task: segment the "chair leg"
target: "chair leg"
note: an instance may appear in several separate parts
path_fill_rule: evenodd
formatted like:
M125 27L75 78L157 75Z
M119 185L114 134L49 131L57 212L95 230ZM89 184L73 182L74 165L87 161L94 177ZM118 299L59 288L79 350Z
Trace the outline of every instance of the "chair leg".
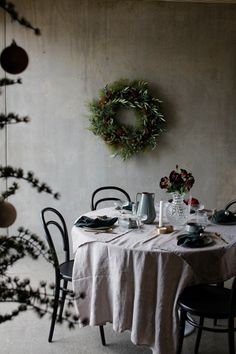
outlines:
M230 354L235 354L235 350L234 337L234 320L233 318L229 320L229 324L228 337L229 353Z
M201 338L202 331L202 327L204 322L204 317L201 316L199 321L199 325L200 327L198 329L195 345L194 352L194 354L198 354L199 347Z
M224 286L224 282L220 282L215 285L218 287L219 287L223 288ZM217 318L215 318L213 322L214 326L217 326Z
M180 323L179 334L178 338L177 349L176 354L181 354L183 344L184 336L185 327L186 317L186 313L182 308L180 311Z
M57 316L57 312L59 303L60 287L60 280L58 281L56 281L56 286L55 290L54 303L52 316L50 329L49 333L48 342L51 342L52 340L55 324Z
M68 283L68 281L64 280L63 282L63 286L62 295L59 314L58 318L60 322L62 319L63 312L64 306L66 295L66 291Z
M100 332L100 334L103 347L104 346L106 346L106 342L105 338L104 329L102 325L99 326Z

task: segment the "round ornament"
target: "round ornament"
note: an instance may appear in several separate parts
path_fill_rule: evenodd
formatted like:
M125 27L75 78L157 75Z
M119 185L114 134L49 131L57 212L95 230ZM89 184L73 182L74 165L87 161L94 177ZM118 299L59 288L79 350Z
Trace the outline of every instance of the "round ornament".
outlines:
M28 64L29 60L28 55L24 49L18 46L14 40L13 40L12 44L4 49L1 54L0 58L0 62L2 67L7 73L14 74L18 74L24 71L26 68Z
M99 98L94 100L89 103L90 114L89 118L90 124L89 130L96 135L100 136L111 149L114 156L119 156L124 160L130 158L137 153L156 148L159 137L165 130L165 120L160 108L161 101L150 94L147 82L138 80L131 81L127 80L120 80L108 85L100 91ZM136 122L135 126L127 124L121 124L117 118L119 111L124 108L133 109L136 117Z
M16 211L15 207L10 203L4 200L2 202L0 199L0 227L2 228L6 228L13 224L15 222L17 214Z

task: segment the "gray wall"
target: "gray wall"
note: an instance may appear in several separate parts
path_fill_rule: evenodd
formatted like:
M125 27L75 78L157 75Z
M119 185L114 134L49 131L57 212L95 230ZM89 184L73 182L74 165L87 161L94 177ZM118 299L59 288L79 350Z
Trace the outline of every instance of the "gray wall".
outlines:
M115 184L125 188L133 198L140 191L156 191L156 200L167 197L159 187L159 180L178 164L191 171L197 180L191 192L208 207L222 207L226 201L236 196L236 143L235 139L236 123L235 77L236 31L236 4L179 3L133 0L15 0L19 11L42 29L42 36L38 37L7 18L6 35L7 45L14 38L18 44L26 49L30 57L29 67L21 76L24 84L7 88L7 109L22 115L27 114L32 118L31 124L8 127L8 163L32 171L61 193L62 197L58 202L46 195L39 195L22 181L20 193L10 199L18 208L18 226L22 224L40 232L41 228L39 213L43 206L54 205L64 213L69 227L78 215L89 209L91 192L100 185ZM104 85L120 78L143 79L149 82L153 94L161 99L167 122L167 133L161 137L158 149L125 162L111 156L104 142L87 130L88 123L86 103L93 98ZM5 131L0 131L1 145L0 159L4 164ZM1 24L0 45L4 48L4 29L2 11L0 17ZM1 111L4 111L4 91L0 98Z

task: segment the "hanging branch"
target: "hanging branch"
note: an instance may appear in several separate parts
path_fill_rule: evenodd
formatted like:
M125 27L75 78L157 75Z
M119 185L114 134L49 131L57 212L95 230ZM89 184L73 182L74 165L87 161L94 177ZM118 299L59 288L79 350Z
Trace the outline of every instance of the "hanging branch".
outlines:
M5 86L7 86L17 84L22 84L22 80L23 79L19 78L15 80L10 79L6 78L2 78L1 80L0 78L0 87ZM0 89L0 96L2 92Z
M0 317L0 324L7 321L11 320L22 312L26 311L29 309L31 309L41 318L48 314L52 315L53 310L54 296L52 291L55 287L53 285L49 285L49 291L46 287L47 283L42 281L38 287L39 288L34 289L31 287L29 279L25 279L21 280L17 277L12 278L8 276L5 281L1 281L0 286L0 302L18 303L19 305L13 310L9 313L8 311L5 315L1 314ZM66 322L71 330L78 323L79 317L71 312L69 308L74 306L72 301L73 299L73 294L68 292L70 294L70 298L68 298L67 305L68 310L65 310L65 314L61 319L57 318L57 322L61 323Z
M17 234L9 237L7 236L0 236L0 275L3 276L7 270L9 266L11 266L19 260L23 258L28 254L33 259L37 259L40 255L44 257L48 262L52 263L52 256L50 251L46 247L43 241L35 234L31 232L23 227L18 227Z
M0 302L18 303L19 305L9 313L4 314L0 314L0 323L1 323L11 320L22 312L31 309L41 318L46 314L52 314L55 285L51 284L47 285L46 281L41 281L36 289L32 288L29 278L21 280L16 276L13 277L6 275L8 268L27 255L31 256L33 259L37 259L41 255L52 264L52 254L46 247L43 241L39 237L21 226L15 236L0 236L0 273L1 277L0 284ZM73 305L73 301L74 297L73 292L69 291L68 293L67 308L62 319L56 318L59 323L67 322L69 327L73 329L79 318L69 310ZM81 293L78 298L84 298L85 294ZM81 322L86 322L86 319Z
M46 183L42 182L40 182L38 178L34 176L34 172L30 171L25 174L22 168L14 168L11 166L1 166L0 164L0 178L9 178L22 179L28 182L32 187L37 189L37 192L42 193L40 192L45 192L49 194L52 194L55 199L59 199L60 198L60 194L56 192L56 193L52 191L52 190ZM15 187L13 186L7 189L7 191L6 191L1 194L4 199L6 194L9 196L15 193L16 189L18 189L18 185L15 185Z
M22 80L23 79L19 78L15 80L14 80L7 78L4 78L0 79L0 87L9 85L18 84L22 84Z
M30 120L31 119L27 116L19 117L19 115L12 113L10 113L6 115L2 113L0 115L0 129L2 129L6 126L5 125L21 123L21 122L28 123Z
M21 25L33 30L36 36L41 34L40 29L33 26L28 20L23 17L20 17L18 13L15 8L15 5L12 3L5 0L0 0L0 7L7 12L10 16L12 20L12 21L16 21Z
M19 189L19 188L18 184L14 182L14 183L3 192L2 193L0 199L0 201L3 200L7 199L9 196L14 195L17 189Z

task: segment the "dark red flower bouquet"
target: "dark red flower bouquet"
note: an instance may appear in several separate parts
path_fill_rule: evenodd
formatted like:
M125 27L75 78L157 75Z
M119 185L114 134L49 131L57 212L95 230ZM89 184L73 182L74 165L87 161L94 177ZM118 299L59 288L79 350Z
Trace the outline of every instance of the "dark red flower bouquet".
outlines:
M166 189L168 193L172 193L176 192L182 195L189 191L192 187L195 181L193 175L192 177L192 173L188 172L184 169L180 169L180 172L177 164L176 166L176 170L171 171L169 177L162 177L160 181L160 188L162 189Z

